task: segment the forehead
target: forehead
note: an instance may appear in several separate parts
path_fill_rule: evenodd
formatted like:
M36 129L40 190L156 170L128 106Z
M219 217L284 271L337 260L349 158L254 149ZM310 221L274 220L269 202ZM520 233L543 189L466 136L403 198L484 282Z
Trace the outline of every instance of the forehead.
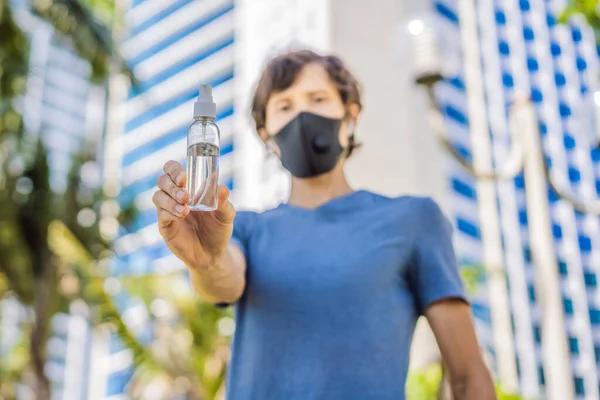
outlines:
M303 92L325 90L336 90L336 87L329 77L329 75L324 67L318 63L314 62L306 65L300 70L292 84L287 88L272 94L271 99L273 99L287 96L296 92Z

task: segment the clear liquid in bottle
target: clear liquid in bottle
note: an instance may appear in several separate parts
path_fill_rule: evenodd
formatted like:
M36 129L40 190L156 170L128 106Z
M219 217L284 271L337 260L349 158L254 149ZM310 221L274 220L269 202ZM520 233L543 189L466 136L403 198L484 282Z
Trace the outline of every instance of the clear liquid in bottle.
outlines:
M218 205L218 179L220 147L214 144L205 142L201 142L190 145L187 151L187 186L190 197L189 206L190 210L195 211L212 211L217 209Z

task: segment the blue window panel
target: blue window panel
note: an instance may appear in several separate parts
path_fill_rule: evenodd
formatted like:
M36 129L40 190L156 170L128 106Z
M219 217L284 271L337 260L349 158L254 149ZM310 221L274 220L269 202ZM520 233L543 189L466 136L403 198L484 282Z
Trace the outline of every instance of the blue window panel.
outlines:
M587 86L583 85L582 85L580 90L581 94L585 94L588 93L589 89Z
M138 213L130 228L133 231L137 231L152 224L157 222L157 211L153 208L138 212Z
M535 103L541 103L543 100L543 96L541 92L541 91L536 88L532 88L531 95L532 101Z
M561 261L559 263L559 271L560 275L565 276L569 275L568 274L568 270L567 265L565 262Z
M537 60L533 59L534 58L530 58L527 60L527 64L528 70L534 72L538 70L539 68Z
M600 360L600 347L596 346L595 345L594 350L596 360Z
M457 218L457 226L458 230L466 234L467 235L477 239L481 238L480 237L480 233L478 227L472 223L461 218Z
M128 97L130 99L145 92L151 88L159 84L195 64L228 47L233 45L234 41L233 36L230 36L219 42L215 42L211 47L192 54L187 58L155 75L151 78L142 82L139 82L137 86L131 88Z
M476 318L489 324L491 324L491 316L489 307L486 306L481 304L475 303L473 303L471 307L473 312L473 314Z
M582 39L582 35L580 30L576 28L572 29L572 35L573 41L578 42L580 42Z
M531 263L532 261L532 254L531 249L529 246L525 246L523 249L523 254L524 258L527 263Z
M221 17L234 9L233 3L219 10L217 10L212 14L192 24L185 27L179 31L165 38L165 39L144 51L129 61L130 66L133 68L143 61L165 49L201 28Z
M150 155L166 146L186 137L189 123L184 124L186 125L175 129L151 141L146 143L139 147L125 154L122 164L125 167ZM185 156L185 147L182 151L182 155Z
M579 170L575 169L577 168L569 167L568 172L568 174L570 181L576 183L580 181L581 180L581 176Z
M585 272L584 274L584 278L585 284L587 287L596 288L597 286L597 278L595 274L593 273Z
M536 300L535 290L533 286L528 286L528 295L530 302L534 303Z
M456 178L452 178L452 187L454 191L462 195L471 199L476 199L476 195L475 191L472 186L464 182L463 182Z
M541 123L541 121L539 126L541 134L543 135L547 134L548 131L547 126L545 123Z
M136 215L136 219L135 223L141 227L137 229L142 228L156 222L157 220L157 215L156 210L152 208L152 209L143 210Z
M550 202L550 203L554 203L560 200L561 198L550 188L548 188L548 198Z
M525 187L524 176L521 172L520 174L515 177L514 180L515 187L518 189L522 189Z
M182 139L187 137L188 124L186 122L186 125L178 128L149 142L148 142L126 154L123 158L123 166L127 166L139 160L144 158L165 147ZM216 123L220 120L230 116L234 113L233 105L218 112ZM222 143L221 156L231 151L230 147L230 143ZM182 149L182 155L185 156L184 152L187 149Z
M575 391L578 396L583 396L585 395L585 391L584 380L581 378L575 377L574 379Z
M587 252L591 251L592 247L591 240L589 237L582 235L581 234L578 238L579 246L581 251Z
M591 323L596 324L600 324L600 310L594 308L590 308L589 312L590 318Z
M529 11L530 9L530 5L528 0L520 0L519 3L520 9L523 11Z
M541 344L541 331L539 326L537 325L536 324L533 328L533 333L535 342L539 344L540 342Z
M511 88L514 86L514 82L513 78L510 74L506 73L502 75L502 80L505 87Z
M557 86L561 87L565 85L566 84L566 80L565 76L561 73L556 73L555 76L555 82Z
M591 156L593 161L596 162L600 161L600 147L596 147L591 150Z
M495 13L495 17L496 21L499 25L503 25L506 24L506 17L504 13L502 11L498 10Z
M567 150L570 150L575 148L576 147L576 143L574 137L567 133L565 133L564 138L564 145Z
M553 56L560 56L562 51L560 45L557 43L552 43L551 46L551 52Z
M131 29L130 34L130 38L142 32L151 26L159 22L183 7L184 6L190 3L195 0L180 0L170 4L166 9L159 13L146 20L142 23L135 27Z
M571 110L569 106L563 103L562 102L559 106L559 110L561 117L565 118L570 116L571 114Z
M549 27L553 27L556 23L556 20L553 15L549 14L547 14L547 24Z
M458 15L444 4L440 2L436 2L436 5L435 5L437 12L452 22L456 24L458 24L459 20Z
M600 181L597 180L595 183L595 185L597 193L599 193L600 195Z
M577 69L580 71L585 71L587 67L587 63L584 58L578 57L576 61Z
M465 86L463 80L459 77L455 77L447 80L449 84L456 88L464 91L465 90Z
M125 370L111 373L107 380L107 386L106 395L109 396L117 395L125 393L125 389L131 378L133 374L133 369L127 369Z
M461 145L457 145L459 144L455 145L455 149L457 150L459 154L469 162L472 162L472 155L469 149Z
M125 132L130 132L135 129L166 113L171 110L191 100L195 99L198 95L198 89L194 87L173 98L151 108L145 111L141 114L126 122L125 127ZM210 84L214 88L233 79L233 68L224 74L214 77L206 83Z
M519 221L521 225L527 225L528 221L527 211L524 209L520 210L519 210L518 216L519 214Z
M133 8L141 4L144 0L133 0L132 3L131 9L132 8Z
M524 27L523 32L524 39L527 41L531 41L534 40L535 37L534 32L530 27Z
M573 315L574 311L573 304L572 300L568 299L563 299L563 306L565 313L569 315Z
M564 236L562 234L562 230L561 226L554 224L553 223L552 229L554 238L559 239L560 239Z
M109 346L109 354L113 354L125 349L126 347L117 335L113 334L110 335Z
M450 118L462 124L463 125L468 125L468 120L465 114L457 109L450 105L447 105L444 109L446 115Z
M544 371L542 366L540 366L538 367L539 383L541 386L545 386L545 376Z
M503 55L509 55L510 53L510 47L507 42L501 41L498 46L499 50L499 52Z

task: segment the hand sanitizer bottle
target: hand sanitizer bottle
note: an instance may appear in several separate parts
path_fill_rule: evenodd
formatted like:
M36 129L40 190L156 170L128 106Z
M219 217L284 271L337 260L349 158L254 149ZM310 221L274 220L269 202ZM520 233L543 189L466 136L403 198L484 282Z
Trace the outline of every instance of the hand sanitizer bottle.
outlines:
M220 145L220 131L215 123L216 113L216 106L212 97L212 87L208 84L204 84L200 87L198 99L194 104L194 123L188 128L187 145L187 187L190 197L188 205L191 211L212 211L218 208L218 197L217 192L218 188Z

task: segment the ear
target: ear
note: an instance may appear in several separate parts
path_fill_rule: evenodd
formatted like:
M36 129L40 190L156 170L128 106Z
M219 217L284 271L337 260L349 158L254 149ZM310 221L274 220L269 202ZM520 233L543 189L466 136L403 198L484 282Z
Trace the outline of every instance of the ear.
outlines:
M348 110L348 114L352 120L356 123L361 111L361 109L360 105L356 103L353 103L349 106Z
M261 140L266 143L268 141L269 137L269 136L267 133L265 128L259 128L257 132Z

